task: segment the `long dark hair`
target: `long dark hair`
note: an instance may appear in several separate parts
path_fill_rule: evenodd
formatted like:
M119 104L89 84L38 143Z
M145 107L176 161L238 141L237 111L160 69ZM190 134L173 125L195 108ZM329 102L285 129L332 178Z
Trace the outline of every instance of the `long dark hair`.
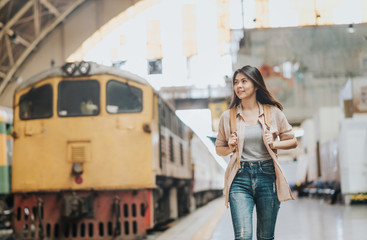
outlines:
M256 88L257 88L256 95L256 100L262 104L266 104L273 105L277 107L281 110L283 110L283 108L282 104L275 99L269 91L266 86L263 78L260 72L256 67L252 67L252 66L247 65L237 70L236 70L233 75L233 82L232 80L233 86L236 77L238 73L240 73L244 74L247 78L251 80ZM231 101L229 107L230 108L237 107L241 102L241 101L237 96L234 90L233 89Z

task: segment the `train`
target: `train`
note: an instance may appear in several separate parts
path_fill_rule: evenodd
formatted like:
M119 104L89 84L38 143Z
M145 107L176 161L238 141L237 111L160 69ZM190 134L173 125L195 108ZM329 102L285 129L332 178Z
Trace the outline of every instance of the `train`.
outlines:
M173 107L154 90L145 79L132 73L92 62L71 62L59 67L54 67L31 78L21 84L14 94L14 113L13 130L14 146L12 166L12 193L14 200L13 228L15 239L142 239L149 230L189 213L193 209L221 195L224 171L198 135L178 118Z
M12 128L13 124L13 112L11 108L0 106L0 146L1 150L0 161L0 229L11 228L11 220L13 205L13 200L11 192L11 169L12 157L13 139L11 135Z

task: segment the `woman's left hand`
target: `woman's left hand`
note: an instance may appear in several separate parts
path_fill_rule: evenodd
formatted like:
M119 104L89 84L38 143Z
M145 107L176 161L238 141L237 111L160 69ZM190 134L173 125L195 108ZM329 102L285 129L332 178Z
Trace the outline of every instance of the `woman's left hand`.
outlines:
M269 130L265 130L265 135L266 145L267 143L270 147L271 148L273 149L274 148L274 144L273 137Z

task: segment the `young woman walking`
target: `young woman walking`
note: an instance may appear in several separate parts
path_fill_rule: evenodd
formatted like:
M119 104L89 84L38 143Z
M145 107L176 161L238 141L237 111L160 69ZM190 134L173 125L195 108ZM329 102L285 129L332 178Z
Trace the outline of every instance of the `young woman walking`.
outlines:
M247 240L252 239L252 218L254 206L256 205L257 221L257 240L274 239L275 224L281 201L294 200L287 181L278 163L276 153L277 149L289 149L297 147L297 141L291 127L282 111L283 107L268 91L262 76L257 68L250 66L244 66L233 73L233 94L229 108L233 110L237 132L231 132L231 110L225 111L221 116L216 144L216 153L221 156L232 154L225 175L225 185L223 191L227 207L229 202L234 230L235 239Z

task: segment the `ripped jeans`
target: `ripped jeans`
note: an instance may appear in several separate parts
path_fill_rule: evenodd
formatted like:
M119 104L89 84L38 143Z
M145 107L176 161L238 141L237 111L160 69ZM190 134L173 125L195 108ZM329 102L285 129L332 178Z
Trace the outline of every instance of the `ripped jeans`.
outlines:
M280 207L280 203L277 197L275 168L274 170L273 160L264 160L266 161L248 162L241 162L241 167L238 171L233 181L230 189L229 198L231 214L235 237L236 240L251 240L253 227L252 218L254 205L256 205L257 221L257 240L274 239L274 235L275 227L278 211Z

